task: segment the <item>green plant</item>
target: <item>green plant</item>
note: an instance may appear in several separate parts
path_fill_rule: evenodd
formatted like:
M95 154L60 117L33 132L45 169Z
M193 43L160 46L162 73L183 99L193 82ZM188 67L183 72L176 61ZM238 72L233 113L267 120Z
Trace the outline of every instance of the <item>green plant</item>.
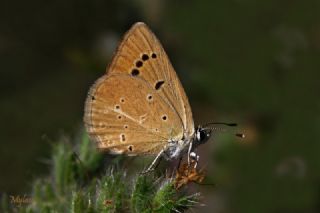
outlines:
M31 197L31 201L28 205L16 206L10 210L8 207L8 200L4 195L2 201L1 208L3 212L76 212L158 212L182 212L193 207L198 203L199 193L188 195L188 192L178 191L174 188L174 178L169 178L159 177L154 173L147 175L142 175L138 172L134 174L128 174L126 170L120 165L122 161L116 158L106 165L102 154L98 152L89 140L86 134L83 134L79 145L76 150L77 154L73 151L73 146L68 141L60 142L53 146L51 170L50 176L38 179L34 181Z

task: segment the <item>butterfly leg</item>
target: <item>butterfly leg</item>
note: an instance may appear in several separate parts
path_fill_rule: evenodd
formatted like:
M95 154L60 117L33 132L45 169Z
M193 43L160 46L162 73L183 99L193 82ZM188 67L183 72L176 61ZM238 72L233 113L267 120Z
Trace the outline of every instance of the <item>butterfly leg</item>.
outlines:
M146 170L141 173L142 174L146 174L154 170L155 170L155 169L159 164L161 159L164 152L164 150L161 150L157 155L150 165Z
M191 142L189 143L188 152L188 156L187 154L188 162L188 166L190 166L190 157L193 143Z
M200 156L195 153L196 152L191 152L189 157L193 160L195 161L194 168L196 168L198 164L199 158Z

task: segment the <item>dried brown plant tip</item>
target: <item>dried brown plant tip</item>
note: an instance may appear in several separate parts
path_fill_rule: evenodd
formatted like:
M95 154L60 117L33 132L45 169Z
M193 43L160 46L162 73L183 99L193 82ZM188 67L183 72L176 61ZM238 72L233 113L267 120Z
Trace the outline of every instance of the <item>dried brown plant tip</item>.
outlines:
M107 206L112 206L113 204L113 200L109 199L105 199L107 200L104 200L104 205Z
M188 184L192 182L197 183L202 183L205 177L206 171L205 173L204 169L197 170L197 168L195 168L195 161L192 161L189 166L188 163L184 163L180 165L176 172L176 176L174 181L174 185L176 190L180 189L181 187Z

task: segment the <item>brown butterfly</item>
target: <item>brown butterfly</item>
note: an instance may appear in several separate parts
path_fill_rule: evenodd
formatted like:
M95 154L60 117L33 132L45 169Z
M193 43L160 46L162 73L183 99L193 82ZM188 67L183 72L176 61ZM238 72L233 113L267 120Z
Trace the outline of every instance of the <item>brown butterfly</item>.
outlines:
M90 90L85 105L84 123L91 138L97 143L98 148L115 154L140 155L157 155L147 171L152 170L156 164L163 157L169 160L181 157L183 153L188 153L188 161L191 152L199 145L207 141L211 134L212 129L206 126L195 128L191 110L186 94L162 46L156 37L144 23L138 22L126 33L113 58L104 76L98 79Z

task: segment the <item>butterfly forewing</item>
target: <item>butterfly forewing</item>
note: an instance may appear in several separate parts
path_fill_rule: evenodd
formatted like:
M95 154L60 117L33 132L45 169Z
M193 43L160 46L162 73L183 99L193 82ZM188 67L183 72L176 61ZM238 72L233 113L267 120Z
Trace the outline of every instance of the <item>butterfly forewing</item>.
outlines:
M186 96L179 80L169 60L160 43L144 23L137 23L128 31L120 45L105 76L101 77L91 88L86 102L84 119L87 130L90 136L98 143L98 147L116 153L139 154L155 154L166 147L168 141L176 141L180 140L185 136L190 137L194 131L194 127L191 110Z
M185 131L187 135L192 135L194 131L194 126L191 109L187 97L181 84L162 46L156 37L148 27L143 23L136 23L127 33L119 47L107 72L110 74L115 73L129 74L143 79L162 96L167 103L176 111L183 123Z

